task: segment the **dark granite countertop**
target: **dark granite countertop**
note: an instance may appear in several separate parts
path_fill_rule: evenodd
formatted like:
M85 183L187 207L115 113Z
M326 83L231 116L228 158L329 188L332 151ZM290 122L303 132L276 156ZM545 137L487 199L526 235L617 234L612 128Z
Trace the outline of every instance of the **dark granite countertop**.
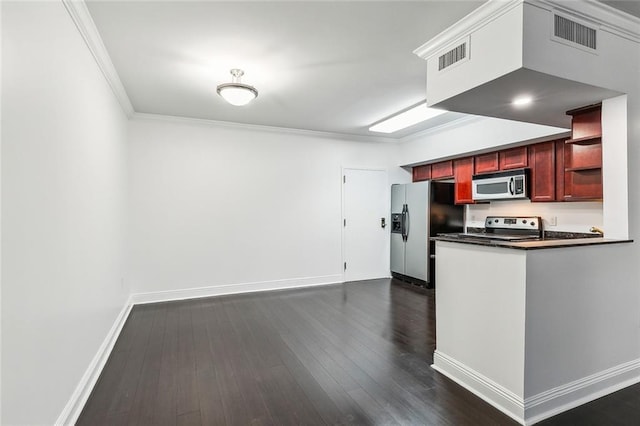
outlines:
M566 238L562 239L554 238L550 238L537 240L517 241L486 240L464 239L453 236L447 236L445 234L431 238L436 241L442 241L483 246L488 247L495 247L524 250L550 249L555 248L562 248L593 245L628 243L633 242L633 240L610 239L602 237L572 238Z

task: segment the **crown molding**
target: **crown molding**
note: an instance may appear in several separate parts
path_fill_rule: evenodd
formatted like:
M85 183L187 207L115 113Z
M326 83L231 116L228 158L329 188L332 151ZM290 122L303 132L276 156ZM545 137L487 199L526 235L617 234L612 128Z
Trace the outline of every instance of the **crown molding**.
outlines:
M87 46L121 106L128 118L134 114L134 109L110 57L94 22L84 0L61 0L85 42Z
M211 127L220 127L274 133L288 134L311 137L318 137L343 141L383 143L398 143L400 139L382 137L329 132L310 130L251 124L196 118L146 113L134 112L130 119L137 120L158 121L172 123L204 126Z
M476 115L467 115L446 123L411 134L399 139L400 143L410 142L430 135L439 133L444 131L461 127L476 122L492 118L488 117Z
M602 31L603 30L640 44L640 18L634 16L599 1L595 0L571 1L545 0L523 0L527 3L552 11L557 11L576 16L583 19L597 23Z
M625 38L640 44L640 18L636 17L595 0L569 1L547 0L513 0L509 1L495 0L489 0L466 16L416 49L412 52L426 61L449 45L479 29L514 8L524 4L535 6L552 11L561 11L599 24L600 29Z
M414 54L426 60L436 54L444 48L449 45L486 25L505 13L522 4L524 0L501 1L499 0L490 0L485 3L413 51Z

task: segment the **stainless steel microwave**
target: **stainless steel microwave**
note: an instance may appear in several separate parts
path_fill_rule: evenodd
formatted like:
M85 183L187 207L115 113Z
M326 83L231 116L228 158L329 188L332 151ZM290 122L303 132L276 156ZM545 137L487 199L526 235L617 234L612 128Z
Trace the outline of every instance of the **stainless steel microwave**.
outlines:
M528 191L529 169L517 169L493 173L478 175L474 175L472 181L472 194L473 200L481 201L488 200L524 199L529 197Z

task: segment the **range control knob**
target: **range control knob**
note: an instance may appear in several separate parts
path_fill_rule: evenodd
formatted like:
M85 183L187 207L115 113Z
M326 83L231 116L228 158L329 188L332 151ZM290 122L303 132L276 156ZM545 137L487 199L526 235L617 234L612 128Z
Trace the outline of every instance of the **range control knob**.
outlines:
M500 221L497 219L495 219L494 222L497 223Z
M531 226L535 226L535 222L533 221L531 222L530 223Z
M528 223L527 222L526 218L525 220L524 218L522 222L524 223L522 224L524 224Z

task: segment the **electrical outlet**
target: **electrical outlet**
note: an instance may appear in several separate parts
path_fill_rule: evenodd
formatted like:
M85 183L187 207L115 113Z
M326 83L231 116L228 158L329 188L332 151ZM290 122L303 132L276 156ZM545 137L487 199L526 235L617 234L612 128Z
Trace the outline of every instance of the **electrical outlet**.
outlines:
M557 216L552 216L547 219L548 226L557 226Z

